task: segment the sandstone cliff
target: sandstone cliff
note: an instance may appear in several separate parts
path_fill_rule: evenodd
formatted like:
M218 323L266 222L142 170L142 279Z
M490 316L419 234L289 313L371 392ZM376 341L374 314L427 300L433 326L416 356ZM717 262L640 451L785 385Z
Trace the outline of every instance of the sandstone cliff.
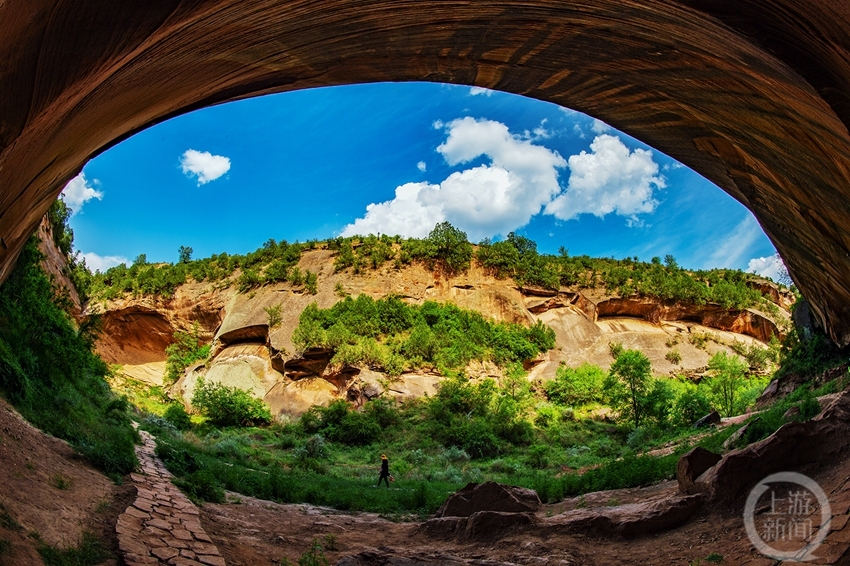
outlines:
M108 363L121 364L126 375L161 385L166 349L175 330L187 330L197 323L203 337L214 343L209 360L189 368L170 393L188 403L199 377L248 390L268 403L275 415L299 415L312 405L343 397L357 404L378 396L414 397L434 393L441 376L428 373L407 373L394 380L365 368L329 366L332 350L296 351L291 338L303 308L314 302L322 309L334 305L344 294L382 297L393 294L408 302L420 304L426 300L450 301L461 307L477 310L492 320L528 324L541 320L556 331L556 348L528 364L529 379L552 379L560 363L575 366L587 361L607 368L611 362L608 343L621 342L626 348L638 348L649 356L656 374L696 372L705 367L710 356L737 341L747 345L768 341L772 335L781 336L787 314L783 308L776 317L753 309L729 310L710 304L699 306L645 298L616 296L597 289L561 289L557 291L519 287L511 280L498 280L476 265L462 275L448 278L416 264L397 269L387 266L358 275L347 272L334 273L332 251L317 249L303 253L298 267L318 274L317 294L311 295L288 283L269 285L240 294L234 284L184 283L170 299L128 296L101 304L105 330L96 348ZM470 375L500 377L499 369L491 364L475 364L467 369ZM281 323L270 329L266 308L281 306ZM674 347L681 357L679 362L670 361L667 355ZM776 288L777 301L784 308L788 298Z

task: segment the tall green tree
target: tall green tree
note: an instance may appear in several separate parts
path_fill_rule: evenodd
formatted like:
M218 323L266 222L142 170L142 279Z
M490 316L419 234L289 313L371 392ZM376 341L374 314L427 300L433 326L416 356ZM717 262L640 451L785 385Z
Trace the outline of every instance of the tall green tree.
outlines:
M612 405L623 417L633 421L637 429L651 401L650 396L652 384L651 379L651 362L641 351L628 349L619 353L610 369L604 385L604 390Z
M748 369L747 362L735 355L729 355L725 352L718 352L709 360L708 369L715 372L714 376L706 380L712 399L724 416L732 416L738 412L740 402L739 394L745 383L745 376Z
M179 257L179 263L188 263L191 261L191 257L193 252L192 248L188 246L180 246L178 251Z
M471 244L468 242L466 233L446 221L437 224L428 236L427 240L431 247L435 259L442 263L443 268L450 274L461 273L469 268L473 252Z

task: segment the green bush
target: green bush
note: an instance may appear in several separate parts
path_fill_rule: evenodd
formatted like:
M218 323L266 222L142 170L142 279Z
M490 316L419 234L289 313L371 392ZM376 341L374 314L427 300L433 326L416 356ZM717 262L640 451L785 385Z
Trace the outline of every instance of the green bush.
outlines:
M92 337L82 325L78 331L67 314L54 302L56 295L49 279L39 266L42 258L36 238L31 238L24 248L13 271L0 288L0 372L0 391L28 421L48 433L66 440L89 461L104 472L114 477L129 473L137 464L133 445L138 436L131 427L127 403L115 397L104 380L110 369L92 350Z
M225 500L225 493L215 476L209 471L205 469L200 469L173 481L175 484L194 501L198 502L205 501L216 503L223 503Z
M271 423L271 415L268 407L261 401L251 396L249 392L233 387L229 387L219 383L206 383L204 378L199 378L196 384L192 399L192 405L210 422L218 426L253 426Z
M190 417L186 412L183 403L170 403L162 416L178 430L189 430L192 425Z
M595 402L601 402L603 398L603 385L607 374L600 367L586 362L577 368L572 368L565 366L560 366L557 371L555 380L547 382L544 387L547 398L554 403L571 406L577 406Z
M450 304L440 304L429 301L420 306L407 304L392 296L376 300L364 294L355 298L347 297L328 309L319 309L314 303L305 308L293 333L293 343L300 352L312 347L333 348L335 352L332 362L336 364L367 366L396 376L406 369L430 365L449 371L465 367L471 360L491 360L500 365L524 361L554 347L554 331L540 322L527 329L521 325L490 322L477 312L464 310Z
M203 345L200 335L200 327L197 321L189 332L176 331L173 336L174 342L166 347L166 380L170 383L174 383L180 378L187 367L197 361L206 359L209 355L211 345Z

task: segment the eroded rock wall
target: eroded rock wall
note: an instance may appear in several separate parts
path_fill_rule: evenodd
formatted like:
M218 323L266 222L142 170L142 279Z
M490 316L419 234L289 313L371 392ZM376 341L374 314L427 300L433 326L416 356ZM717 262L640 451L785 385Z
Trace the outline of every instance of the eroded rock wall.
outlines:
M359 275L333 271L333 254L323 248L303 253L298 267L318 274L317 294L312 295L288 284L267 285L241 294L232 286L191 283L179 287L172 299L128 298L107 302L104 315L105 331L97 347L107 361L126 365L125 373L149 381L152 373L164 370L165 351L175 330L190 330L197 322L205 338L213 342L210 359L191 368L172 390L172 394L189 404L198 378L244 389L265 400L276 414L298 416L314 404L325 404L338 397L359 405L382 394L403 399L435 394L441 378L435 374L417 371L392 379L366 368L338 367L330 364L334 351L318 349L298 352L291 339L302 311L312 302L325 309L342 300L339 289L354 296L364 294L378 299L393 294L414 305L429 300L453 303L482 313L488 319L528 325L540 320L556 330L556 348L528 364L530 379L553 379L560 364L575 366L588 362L607 368L612 361L609 344L615 341L647 353L657 374L700 371L716 351L731 352L730 345L736 341L748 344L764 342L782 330L766 315L750 310L725 310L716 305L695 306L644 298L620 298L595 289L564 289L557 291L518 287L510 280L498 280L476 265L463 275L449 278L414 264L398 270L388 266ZM501 378L500 368L488 363L472 363L466 373L472 378ZM281 323L271 328L267 309L280 306ZM677 363L666 358L673 347L682 357Z

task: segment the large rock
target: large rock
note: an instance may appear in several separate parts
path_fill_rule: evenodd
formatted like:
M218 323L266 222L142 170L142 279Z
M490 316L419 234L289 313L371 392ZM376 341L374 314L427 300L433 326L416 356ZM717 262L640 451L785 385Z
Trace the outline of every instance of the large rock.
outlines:
M214 359L209 362L209 367L200 364L188 369L185 375L178 380L171 389L173 397L182 398L185 404L189 405L199 378L203 377L207 383L216 383L248 391L256 398L263 399L276 384L285 378L273 368L268 350L264 345L251 343L237 343L220 350Z
M538 525L539 521L533 513L521 512L478 511L468 516L460 517L456 516L436 517L421 524L419 530L431 537L445 540L450 539L490 541L502 538L517 531Z
M676 475L680 492L685 495L699 494L701 490L695 484L696 479L722 459L721 456L701 447L695 447L680 458L677 464Z
M716 465L699 478L699 483L705 484L710 500L723 504L742 503L741 498L764 477L776 472L793 470L812 463L823 465L844 455L850 448L850 393L846 390L829 404L820 415L809 421L787 423L766 439L752 444L742 449L730 452Z
M451 495L436 513L434 517L468 517L480 511L493 511L509 513L532 513L540 509L542 504L536 492L530 489L490 482L486 482L481 484L471 483Z
M279 417L284 415L295 418L300 416L314 406L325 406L338 397L337 387L322 378L306 378L292 382L279 382L267 393L263 399L270 407L273 415Z
M541 521L541 528L557 532L587 532L595 535L602 534L610 535L615 534L628 537L639 536L669 529L680 525L690 518L701 506L703 499L703 495L691 495L689 496L674 496L644 503L628 504L616 507L590 508L577 509Z

